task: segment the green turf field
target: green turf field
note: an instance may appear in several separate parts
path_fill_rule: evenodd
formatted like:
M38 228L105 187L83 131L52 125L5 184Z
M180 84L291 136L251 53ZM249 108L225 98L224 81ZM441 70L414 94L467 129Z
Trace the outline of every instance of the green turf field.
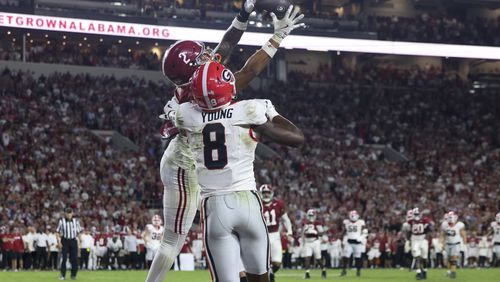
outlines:
M357 281L382 282L396 282L415 281L414 274L404 270L364 270L361 277L355 277L355 271L349 272L347 277L338 277L340 272L337 270L332 270L328 271L328 278L324 280L320 278L320 271L315 271L311 272L311 279L307 282L328 281L340 281L344 282ZM495 282L500 282L500 268L495 269L473 269L459 270L456 280L452 280L446 277L444 270L430 270L427 281L432 282L446 281ZM77 281L108 282L140 282L144 281L147 273L143 271L82 271L78 273ZM58 281L58 272L0 272L0 282L35 282ZM207 282L211 280L208 271L196 271L194 272L169 272L167 281L178 282ZM287 271L280 271L277 275L276 282L299 281L304 281L303 276L303 271L295 270L289 270ZM68 279L67 281L73 281Z

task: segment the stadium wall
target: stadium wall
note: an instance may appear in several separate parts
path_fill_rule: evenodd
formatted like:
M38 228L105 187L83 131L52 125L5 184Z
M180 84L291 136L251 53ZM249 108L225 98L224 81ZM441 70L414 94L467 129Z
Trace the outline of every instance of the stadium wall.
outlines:
M287 64L287 71L301 71L310 73L314 73L318 71L318 66L321 64L327 64L331 67L331 56L329 52L315 52L303 50L287 50L285 53L285 60Z
M132 77L133 76L156 82L167 82L160 71L150 71L131 69L110 68L104 67L80 66L72 65L37 63L30 63L14 61L0 61L0 65L2 69L6 67L15 70L31 71L37 76L42 74L49 75L56 72L63 73L79 74L83 73L90 74L94 76L98 76L102 75L111 76L118 78Z
M390 17L394 16L409 17L413 17L417 15L417 13L411 0L396 0L382 1L368 0L364 0L364 7L367 14Z

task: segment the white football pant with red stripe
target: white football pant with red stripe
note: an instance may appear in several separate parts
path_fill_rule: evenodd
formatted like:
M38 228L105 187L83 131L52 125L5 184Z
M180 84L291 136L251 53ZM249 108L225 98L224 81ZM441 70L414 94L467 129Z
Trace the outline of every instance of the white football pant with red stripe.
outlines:
M256 191L247 190L231 192L221 195L209 196L202 201L203 234L206 254L213 282L240 282L238 262L240 255L247 273L261 275L268 272L270 263L270 248L266 225L262 215L262 204Z
M199 189L194 168L187 170L175 165L169 164L163 161L160 170L161 176L164 187L163 203L164 215L164 232L160 247L155 256L146 280L148 282L159 282L164 281L167 272L172 266L184 243L189 230L190 229L199 205L200 198Z

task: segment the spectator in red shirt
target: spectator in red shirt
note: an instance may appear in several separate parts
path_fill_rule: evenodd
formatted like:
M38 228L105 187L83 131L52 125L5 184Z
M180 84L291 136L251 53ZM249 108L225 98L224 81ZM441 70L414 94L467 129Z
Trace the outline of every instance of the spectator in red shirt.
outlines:
M11 257L12 269L17 272L18 270L23 268L23 260L24 248L24 244L20 230L16 227L13 228L12 239L12 248Z
M11 267L10 262L13 245L12 235L10 232L10 227L8 226L3 226L0 235L2 254L2 268L5 270Z

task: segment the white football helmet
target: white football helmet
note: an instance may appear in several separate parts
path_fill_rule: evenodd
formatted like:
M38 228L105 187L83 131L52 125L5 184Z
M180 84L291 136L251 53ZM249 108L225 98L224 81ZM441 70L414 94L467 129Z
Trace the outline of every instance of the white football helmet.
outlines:
M499 211L496 215L496 220L499 224L500 222L500 213Z
M349 212L349 219L351 222L355 222L359 219L359 215L357 211L355 210L353 210Z
M259 191L261 195L262 201L267 204L268 203L272 201L274 195L272 186L269 184L264 184L259 187Z
M153 226L161 226L162 222L162 221L161 217L157 214L155 214L152 218L152 222Z
M421 215L419 209L420 208L414 208L413 211L413 218L418 221L419 220L421 219Z
M411 209L407 211L406 216L406 220L408 221L413 220L414 216L414 211L415 210Z
M317 214L317 213L315 209L309 209L306 214L307 219L311 222L314 222L316 220Z
M454 224L456 223L458 219L458 215L453 211L449 211L447 215L447 218L446 219L448 223L453 225Z

